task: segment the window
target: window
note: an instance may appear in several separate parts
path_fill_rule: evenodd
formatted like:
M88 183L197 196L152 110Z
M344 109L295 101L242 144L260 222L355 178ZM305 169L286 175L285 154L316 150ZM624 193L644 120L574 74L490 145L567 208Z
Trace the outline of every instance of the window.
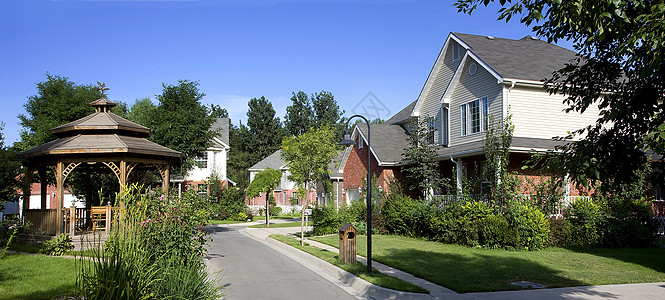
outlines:
M488 102L487 98L485 96L484 98L472 101L467 103L460 106L461 116L461 136L481 132L487 130Z
M460 45L454 42L453 41L452 48L452 59L453 61L457 61L460 60L461 56L461 49Z
M358 139L358 149L363 149L363 139L359 134Z
M447 107L442 107L441 112L441 144L445 146L447 146L449 142L449 111Z
M347 189L346 192L347 204L351 204L351 202L356 201L358 201L360 198L360 193L359 189Z
M291 204L294 205L300 205L297 193L295 190L293 193L292 191L292 196L290 200Z
M209 152L205 151L203 156L195 158L195 164L198 168L203 169L207 168L208 154L208 153Z
M428 144L434 144L435 142L434 138L435 136L435 118L433 117L428 117L427 120L427 138Z

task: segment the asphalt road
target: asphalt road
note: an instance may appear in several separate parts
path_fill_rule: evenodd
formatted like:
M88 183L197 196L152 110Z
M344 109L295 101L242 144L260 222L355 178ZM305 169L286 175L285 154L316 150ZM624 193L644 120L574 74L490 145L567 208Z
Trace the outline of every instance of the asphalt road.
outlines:
M351 295L304 266L281 253L237 231L243 227L224 226L226 227L213 227L212 240L210 244L207 265L212 272L221 271L220 283L223 288L224 298L230 300L259 299L314 299L318 300L337 299L357 299Z

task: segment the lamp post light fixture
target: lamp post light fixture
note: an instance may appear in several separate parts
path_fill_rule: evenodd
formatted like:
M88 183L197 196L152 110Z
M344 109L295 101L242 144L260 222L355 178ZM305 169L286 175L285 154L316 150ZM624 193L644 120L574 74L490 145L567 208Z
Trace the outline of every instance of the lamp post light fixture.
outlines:
M352 146L357 144L351 137L348 131L348 126L351 119L358 117L364 120L367 125L367 158L367 185L366 189L367 209L367 273L372 274L372 197L371 192L372 188L371 179L371 165L370 122L366 118L361 115L352 115L347 121L345 125L344 139L338 144L344 146Z

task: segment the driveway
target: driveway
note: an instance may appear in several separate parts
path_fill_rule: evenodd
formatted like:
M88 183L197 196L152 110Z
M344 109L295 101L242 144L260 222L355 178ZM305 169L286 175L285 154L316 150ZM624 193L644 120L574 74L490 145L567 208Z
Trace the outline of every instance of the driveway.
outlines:
M299 263L279 252L239 232L244 226L230 226L212 226L208 228L213 231L212 236L213 240L210 244L207 264L211 271L215 272L220 271L221 278L220 283L223 288L224 299L232 300L257 299L314 299L318 300L335 299L357 299L334 284Z

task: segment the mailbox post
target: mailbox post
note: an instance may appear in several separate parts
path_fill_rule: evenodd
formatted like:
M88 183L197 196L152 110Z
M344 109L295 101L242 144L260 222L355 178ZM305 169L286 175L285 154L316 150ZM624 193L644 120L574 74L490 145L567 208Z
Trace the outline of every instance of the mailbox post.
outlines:
M339 256L342 261L346 264L351 264L356 262L356 230L352 224L343 224L339 229Z

